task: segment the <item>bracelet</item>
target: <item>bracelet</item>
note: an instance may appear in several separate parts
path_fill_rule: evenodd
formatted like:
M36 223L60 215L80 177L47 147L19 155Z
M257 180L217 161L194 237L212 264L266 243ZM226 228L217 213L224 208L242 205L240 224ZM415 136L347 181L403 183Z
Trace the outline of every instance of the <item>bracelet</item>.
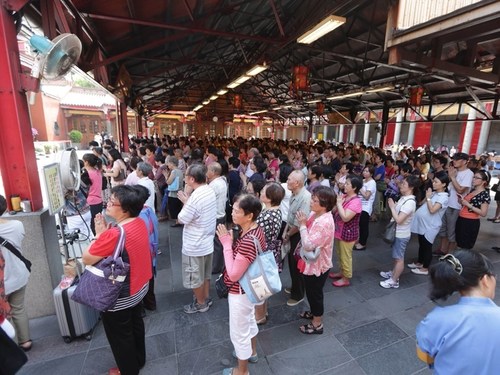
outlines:
M427 198L426 201L429 202L432 200L429 198Z

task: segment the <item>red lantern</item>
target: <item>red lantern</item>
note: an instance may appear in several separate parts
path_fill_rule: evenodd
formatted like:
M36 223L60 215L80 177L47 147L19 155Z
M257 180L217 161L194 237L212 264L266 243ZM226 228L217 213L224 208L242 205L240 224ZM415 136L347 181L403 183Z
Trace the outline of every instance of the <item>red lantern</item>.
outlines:
M321 102L317 102L319 103L316 103L316 108L317 106L316 111L318 116L322 116L324 114L325 104Z
M306 91L309 86L309 68L306 66L294 66L292 73L292 82L291 87L294 92L300 97L302 91Z
M409 101L411 106L420 106L422 101L422 98L424 93L424 89L425 88L421 87L410 88L410 99Z
M236 94L234 95L233 104L236 109L241 109L242 107L242 96L240 94Z

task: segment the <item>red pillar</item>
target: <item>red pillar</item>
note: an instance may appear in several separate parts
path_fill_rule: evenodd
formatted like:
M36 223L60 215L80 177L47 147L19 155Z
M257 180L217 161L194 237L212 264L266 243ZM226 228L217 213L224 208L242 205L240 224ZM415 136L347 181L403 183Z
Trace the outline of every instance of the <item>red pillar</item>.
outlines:
M122 136L121 142L123 149L122 151L124 151L128 152L129 148L129 136L128 127L127 108L127 104L122 102L120 102L120 128L121 138Z
M20 81L21 70L15 25L12 17L4 7L0 6L0 50L0 127L2 136L0 138L0 172L5 190L7 200L10 204L9 195L18 194L23 199L30 199L34 210L42 209L43 205L30 122L26 94L21 90Z

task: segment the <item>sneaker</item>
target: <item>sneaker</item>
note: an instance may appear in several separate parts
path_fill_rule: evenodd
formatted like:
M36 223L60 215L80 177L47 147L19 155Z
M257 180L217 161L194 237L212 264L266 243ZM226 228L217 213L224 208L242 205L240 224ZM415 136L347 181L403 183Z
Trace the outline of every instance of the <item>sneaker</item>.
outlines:
M209 306L207 303L203 304L200 304L196 302L191 302L193 303L184 306L184 312L189 314L201 312L205 312L209 310Z
M289 300L288 298L287 305L290 306L294 306L300 303L305 299L303 298L299 300L297 300L290 298Z
M380 274L380 276L386 279L390 279L392 276L392 271L386 271L388 272L381 271Z
M206 305L208 305L208 307L211 307L213 303L213 302L212 298L208 297L206 301ZM194 294L193 297L193 302L197 302L196 296Z
M415 269L411 269L411 272L418 275L428 275L428 270L424 270L420 268L413 268Z
M399 282L393 281L392 278L388 278L387 280L381 281L379 282L380 286L386 289L393 288L399 288Z
M256 353L256 355L249 357L248 360L249 363L257 363L258 361L258 356ZM239 359L238 358L236 354L235 350L233 350L232 353L233 358Z
M284 292L287 294L291 294L291 288L284 288Z
M407 267L411 269L421 268L423 266L421 265L417 265L419 264L412 262L414 263L407 264Z

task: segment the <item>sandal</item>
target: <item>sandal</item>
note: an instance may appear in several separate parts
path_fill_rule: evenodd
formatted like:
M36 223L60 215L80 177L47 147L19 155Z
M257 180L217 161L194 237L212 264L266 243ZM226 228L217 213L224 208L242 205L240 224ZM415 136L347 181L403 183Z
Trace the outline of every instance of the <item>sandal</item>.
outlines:
M304 312L299 314L299 316L303 319L312 319L313 317L312 313L309 311L304 311Z
M340 273L330 272L328 276L329 276L329 278L335 279L339 279L343 277L342 273Z
M319 326L315 327L312 323L308 323L310 324L303 325L299 328L302 333L307 334L323 334L323 326L322 322Z
M304 312L300 314L299 313L300 318L305 319L313 319L313 315L312 315L311 311L306 311Z
M493 220L493 223L500 223L500 218L496 218L498 219Z
M256 319L256 324L259 325L263 325L267 323L267 318L266 316L261 319L257 320Z
M108 375L120 375L121 373L118 367L114 367L116 368L112 368L108 371Z
M32 348L32 340L29 340L19 344L19 347L25 352L27 352L31 350Z

